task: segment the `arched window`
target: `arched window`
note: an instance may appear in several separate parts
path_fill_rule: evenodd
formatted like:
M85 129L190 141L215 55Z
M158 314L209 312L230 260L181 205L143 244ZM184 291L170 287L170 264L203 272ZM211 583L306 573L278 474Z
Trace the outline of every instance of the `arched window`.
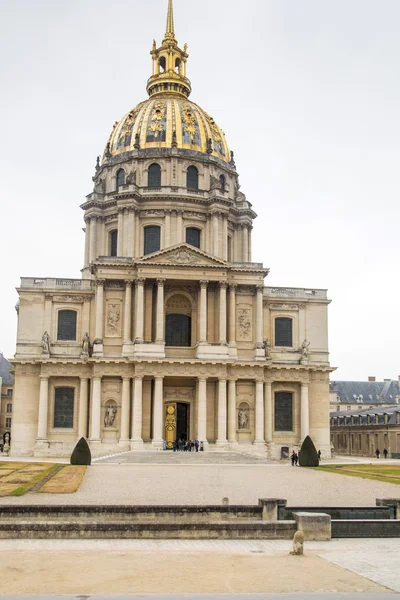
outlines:
M220 186L221 191L225 191L226 181L226 179L224 175L219 176Z
M290 392L275 392L275 402L274 419L275 431L293 431L293 394Z
M148 186L151 187L160 187L161 185L161 168L159 164L153 163L155 164L150 165L150 166L148 170Z
M200 244L201 232L199 229L195 228L187 228L186 231L186 243L187 243L195 247L200 248Z
M160 250L160 235L161 231L159 226L149 226L144 228L144 255L146 255Z
M118 190L119 192L120 187L124 185L125 185L125 173L124 169L119 169L116 175L117 192Z
M290 318L281 317L283 318L275 318L275 346L292 347L293 345L293 320Z
M114 230L110 232L109 237L109 242L110 252L109 256L114 257L118 256L117 255L118 234L118 230Z
M54 428L65 428L72 429L74 420L74 388L65 388L61 387L55 389L54 416Z
M161 72L165 72L166 68L166 59L163 55L159 60L159 64Z
M175 63L175 71L178 73L180 73L181 65L181 60L178 58L176 58Z
M65 340L76 341L77 319L77 315L76 311L68 310L60 310L58 313L58 321L57 336L57 340Z
M187 170L187 188L190 189L194 190L198 190L198 169L194 166L189 166Z
M191 317L181 314L168 314L166 317L166 346L179 347L191 347Z

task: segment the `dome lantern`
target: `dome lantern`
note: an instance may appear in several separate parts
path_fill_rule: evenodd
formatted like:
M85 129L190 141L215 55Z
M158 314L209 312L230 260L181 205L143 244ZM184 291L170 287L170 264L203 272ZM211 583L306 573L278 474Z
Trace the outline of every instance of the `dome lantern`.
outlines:
M153 47L151 51L152 61L152 75L149 79L147 85L147 89L149 96L153 97L165 94L172 94L185 97L189 97L191 90L191 84L186 75L188 54L187 53L187 44L185 44L183 50L179 48L178 43L175 37L173 6L173 0L169 0L168 9L166 31L162 44L158 49L155 39L153 42Z

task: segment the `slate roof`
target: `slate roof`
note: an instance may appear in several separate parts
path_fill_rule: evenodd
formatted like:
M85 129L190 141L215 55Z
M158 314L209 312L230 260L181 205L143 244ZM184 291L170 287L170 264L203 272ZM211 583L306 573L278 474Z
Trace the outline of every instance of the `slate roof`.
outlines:
M333 426L343 426L344 422L340 423L340 417L350 418L351 416L357 417L361 416L366 418L362 418L362 425L380 425L384 425L384 414L388 415L388 424L393 425L397 424L397 413L400 412L400 406L394 406L392 407L381 407L367 408L360 410L352 409L354 410L344 410L332 412L330 413L330 417L337 418L334 422ZM373 417L372 421L368 424L367 421L367 416L370 415L375 418L375 415L379 415L378 424ZM360 426L359 422L356 421L353 426ZM350 426L350 423L346 421L346 426Z
M2 384L5 385L13 385L14 381L14 376L9 373L9 369L13 367L12 366L6 358L5 359L2 353L0 353L0 376L2 379Z
M391 380L390 381L378 382L352 381L332 381L330 384L330 392L335 392L340 399L340 402L347 403L354 403L358 401L361 404L396 404L396 397L400 397L400 385L398 380Z

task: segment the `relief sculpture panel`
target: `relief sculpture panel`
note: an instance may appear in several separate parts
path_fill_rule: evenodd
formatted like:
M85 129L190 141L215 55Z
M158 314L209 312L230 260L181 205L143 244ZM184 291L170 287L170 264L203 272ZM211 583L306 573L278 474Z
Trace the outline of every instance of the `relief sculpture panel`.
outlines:
M249 305L239 305L237 312L237 337L238 341L252 341L252 307Z
M105 333L106 337L121 337L121 300L108 300L106 308L106 329Z

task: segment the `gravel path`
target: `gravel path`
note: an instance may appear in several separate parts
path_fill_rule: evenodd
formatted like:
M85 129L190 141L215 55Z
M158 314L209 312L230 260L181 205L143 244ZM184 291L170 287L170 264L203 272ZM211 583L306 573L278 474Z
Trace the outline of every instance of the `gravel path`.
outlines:
M289 505L338 506L373 506L377 497L400 497L400 489L397 485L302 468L294 468L289 465L260 463L258 464L221 465L185 464L158 465L154 464L119 464L96 463L89 468L80 489L74 494L64 495L29 493L22 497L8 497L0 498L0 504L171 504L220 504L223 497L228 497L231 504L256 504L259 498L268 497L287 498Z

